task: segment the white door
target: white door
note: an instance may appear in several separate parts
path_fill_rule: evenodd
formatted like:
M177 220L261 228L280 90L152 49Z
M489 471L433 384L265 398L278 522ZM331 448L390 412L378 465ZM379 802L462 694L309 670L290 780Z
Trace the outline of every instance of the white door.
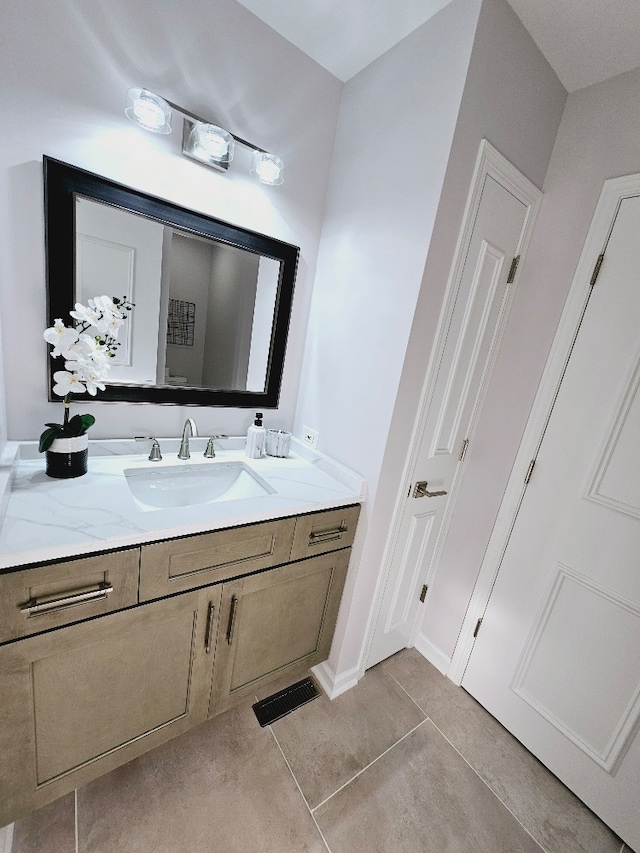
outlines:
M120 331L118 352L111 365L109 382L156 384L158 347L163 240L164 225L105 204L78 197L76 201L76 300L84 304L91 298L105 294L112 297L125 297L136 305Z
M449 312L441 323L441 334L410 470L410 485L399 506L388 552L387 575L367 662L369 667L409 645L417 611L421 601L421 588L432 572L431 567L452 511L463 466L473 451L473 431L481 410L485 392L493 367L514 291L515 260L526 240L533 218L532 212L541 194L503 160L501 165L519 179L519 188L503 176L480 172L476 178L478 202L468 206L469 236L461 241L450 288ZM418 496L415 483L427 482L424 496ZM500 157L494 152L494 163ZM466 452L461 462L463 447Z
M640 196L621 200L599 277L592 291L483 620L461 684L635 850L640 850L640 714L640 392Z

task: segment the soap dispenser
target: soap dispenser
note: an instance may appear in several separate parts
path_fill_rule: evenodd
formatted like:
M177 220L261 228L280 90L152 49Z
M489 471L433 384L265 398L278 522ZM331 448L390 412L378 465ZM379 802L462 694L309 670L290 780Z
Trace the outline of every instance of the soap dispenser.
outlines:
M266 430L262 423L263 414L257 411L254 424L249 427L247 435L245 455L249 458L260 458L264 455L266 435Z

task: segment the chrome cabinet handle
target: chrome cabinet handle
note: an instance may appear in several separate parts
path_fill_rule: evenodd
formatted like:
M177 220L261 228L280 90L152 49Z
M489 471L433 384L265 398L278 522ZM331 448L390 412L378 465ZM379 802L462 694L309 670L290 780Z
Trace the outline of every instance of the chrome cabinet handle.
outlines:
M20 612L30 617L54 612L91 601L106 599L109 594L113 592L113 586L106 583L100 583L97 589L66 596L48 601L40 601L36 598L30 599L25 606L20 609Z
M317 532L313 531L309 534L309 544L315 544L323 542L330 541L341 538L342 534L347 532L348 527L342 522L339 527L326 531Z
M447 495L447 491L442 490L430 492L427 488L428 486L428 481L418 481L415 486L413 493L414 498L428 497L429 498L437 497Z
M231 645L232 641L235 624L236 612L238 600L236 596L232 596L230 609L228 626L226 635L228 644Z
M205 647L206 654L209 654L211 650L215 608L214 604L211 601L208 606L207 623Z

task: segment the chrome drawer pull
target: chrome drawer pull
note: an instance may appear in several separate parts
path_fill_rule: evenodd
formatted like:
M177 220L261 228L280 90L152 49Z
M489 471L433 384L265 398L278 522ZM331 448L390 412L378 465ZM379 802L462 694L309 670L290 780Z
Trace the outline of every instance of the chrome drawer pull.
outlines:
M315 544L340 539L343 533L347 532L347 527L343 522L339 527L326 531L317 532L313 531L309 534L309 544Z
M40 601L36 598L31 599L26 605L20 609L20 612L30 617L54 612L91 601L106 599L110 593L114 591L113 586L106 583L101 583L97 589L46 601Z

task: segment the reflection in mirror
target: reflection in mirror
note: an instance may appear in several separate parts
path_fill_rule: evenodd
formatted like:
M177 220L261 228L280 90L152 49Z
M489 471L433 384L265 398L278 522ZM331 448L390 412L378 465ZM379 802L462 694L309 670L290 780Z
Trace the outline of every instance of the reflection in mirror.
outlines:
M117 357L110 372L110 383L97 399L205 405L276 406L278 399L298 252L298 248L170 204L45 157L47 256L50 322L74 305L106 292L135 304Z
M125 297L137 306L109 375L112 382L265 392L270 341L280 269L279 261L205 238L78 195L75 208L76 273L75 300L86 304L87 300L106 292Z

